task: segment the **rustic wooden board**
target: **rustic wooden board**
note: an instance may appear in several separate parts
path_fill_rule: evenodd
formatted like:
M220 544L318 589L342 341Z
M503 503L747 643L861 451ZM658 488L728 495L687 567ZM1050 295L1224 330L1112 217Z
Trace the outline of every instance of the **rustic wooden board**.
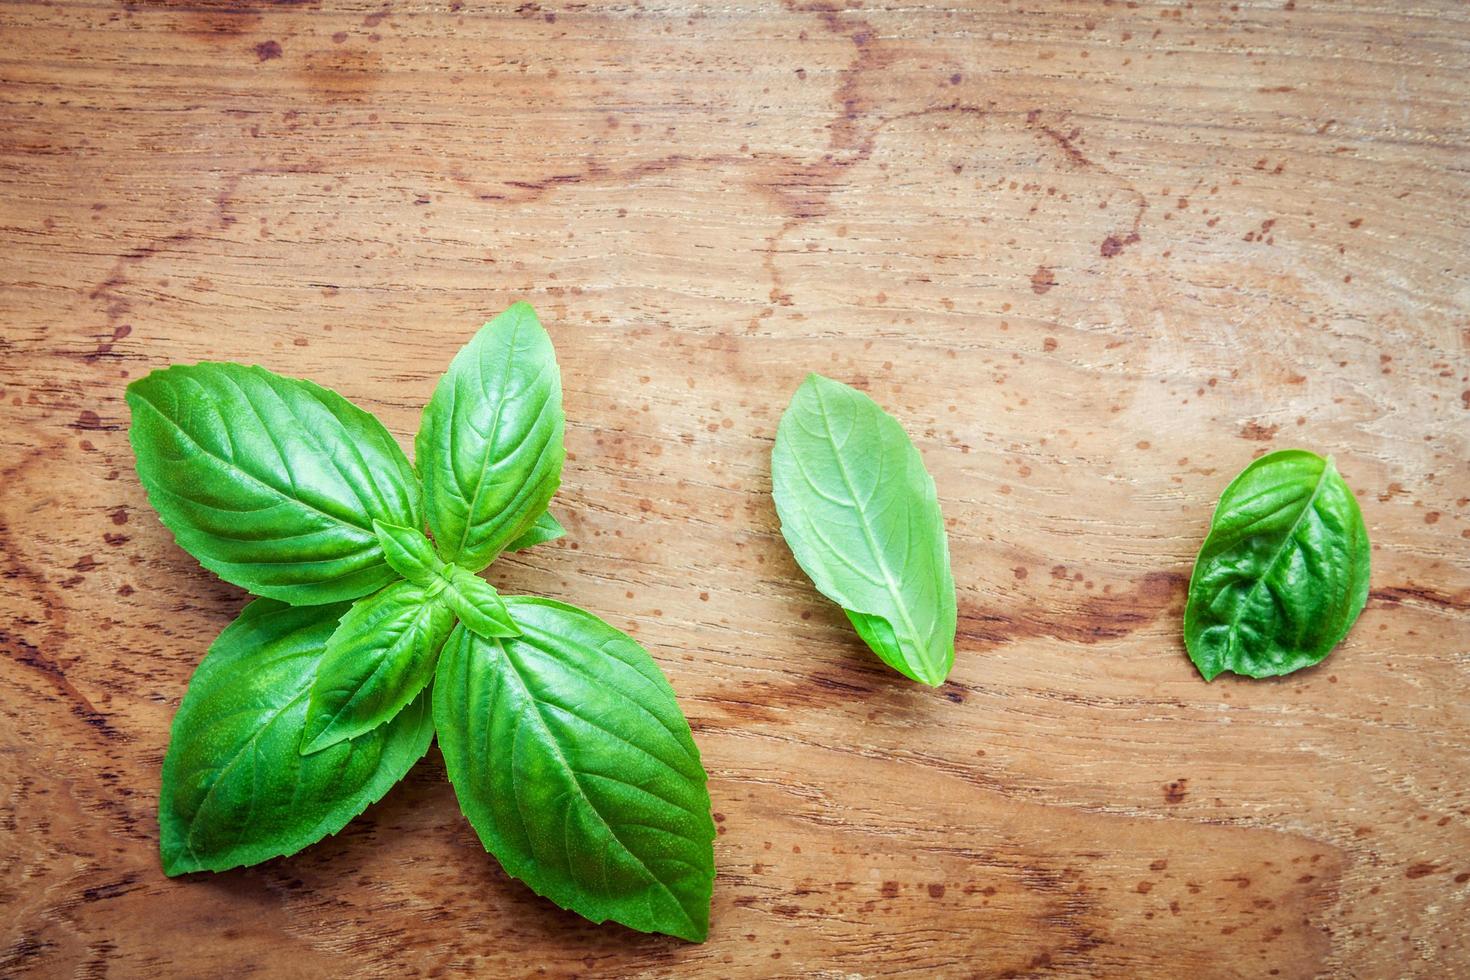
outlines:
M175 0L9 0L0 7L0 650L0 975L354 974L936 976L1445 976L1470 973L1470 758L1470 9L1452 2L1028 3L531 3ZM245 601L175 547L143 500L126 441L125 383L173 360L237 359L320 380L376 412L407 445L438 372L477 325L519 297L534 301L552 331L565 375L569 460L556 508L570 535L493 567L498 587L576 601L638 637L671 677L709 766L719 829L712 936L703 946L582 923L503 876L460 817L436 753L343 834L292 858L221 876L165 880L156 857L158 771L172 715L202 651ZM936 477L951 535L962 622L953 681L931 692L882 669L798 571L778 535L767 466L776 417L811 369L859 384L906 422ZM1360 498L1374 543L1372 599L1346 643L1324 665L1278 682L1200 681L1179 640L1183 589L1216 496L1253 455L1294 444L1333 454Z

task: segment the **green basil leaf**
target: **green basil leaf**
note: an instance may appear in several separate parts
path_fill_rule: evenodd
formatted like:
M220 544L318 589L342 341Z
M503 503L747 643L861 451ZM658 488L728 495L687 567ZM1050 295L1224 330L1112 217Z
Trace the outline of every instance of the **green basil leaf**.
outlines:
M596 922L612 919L635 929L700 941L706 937L714 869L710 800L698 751L668 683L647 653L629 637L586 612L550 600L516 597L506 600L523 635L514 639L487 639L458 628L444 649L433 689L435 724L449 777L465 813L485 845L507 870L541 895Z
M262 368L223 363L204 363L158 370L130 384L126 396L132 415L130 434L140 479L161 519L184 549L222 578L257 594L296 604L320 604L354 598L374 591L396 578L373 531L372 520L415 527L423 525L417 478L401 449L377 420L335 393L306 381L278 376Z
M300 752L315 753L373 729L393 718L430 683L440 650L454 626L454 615L446 604L428 596L424 587L403 580L353 604L329 639L312 688Z
M537 519L531 528L504 548L504 552L515 552L557 539L565 535L565 530L549 511L545 511Z
M947 540L934 482L901 425L866 395L841 383L812 373L798 389L779 424L772 456L773 493L783 535L797 561L819 590L844 608L860 637L887 664L912 679L934 686L943 683L953 663L957 620L956 597Z
M1370 544L1359 506L1332 461L1303 450L1283 450L1261 457L1240 473L1223 492L1192 573L1184 621L1184 635L1189 655L1207 681L1225 670L1251 677L1279 676L1319 662L1344 638L1364 606L1369 588Z
M432 736L432 719L426 695L384 726L306 758L299 753L309 694L327 643L347 605L295 607L262 598L251 603L215 641L193 677L173 723L171 740L164 760L159 808L160 847L165 873L171 876L200 870L219 871L293 853L337 831L383 795L426 753Z
M517 303L489 323L456 355L424 411L416 442L416 462L424 483L428 520L441 558L474 571L485 568L505 546L525 534L545 510L559 484L564 454L561 380L550 339L529 304Z
M499 593L488 582L466 569L455 567L450 573L448 587L443 594L443 599L467 628L485 638L518 636L520 632Z
M398 575L418 585L427 587L441 577L446 565L435 553L432 545L424 534L418 530L389 524L374 520L373 528L389 565Z

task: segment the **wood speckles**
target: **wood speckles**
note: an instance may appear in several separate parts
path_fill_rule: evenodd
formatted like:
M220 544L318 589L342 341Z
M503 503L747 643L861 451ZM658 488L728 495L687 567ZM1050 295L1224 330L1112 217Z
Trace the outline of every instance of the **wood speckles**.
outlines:
M1093 161L1086 157L1078 147L1077 142L1081 136L1081 128L1075 127L1065 134L1051 126L1037 124L1036 128L1054 143L1063 153L1066 159L1073 165L1080 168L1089 168L1094 166ZM1034 117L1028 113L1028 121L1034 122Z
M304 55L298 74L304 86L318 98L327 103L346 103L363 101L382 84L382 55L373 49L342 46L309 51Z
M18 3L6 9L6 186L0 301L0 864L26 870L1 884L0 974L424 974L656 976L874 975L1470 975L1470 952L1446 941L1470 912L1462 742L1470 720L1463 665L1470 598L1465 282L1470 280L1463 157L1448 116L1470 93L1441 55L1470 29L1434 0L1435 36L1401 32L1402 12L1378 0L1345 11L1103 5L891 6L808 0L744 6L364 3L349 7L246 0L131 0L106 7ZM570 534L492 565L497 588L569 599L637 634L664 671L692 722L720 817L713 933L700 947L580 921L507 877L467 828L435 752L341 835L250 871L164 880L156 856L158 766L191 669L247 599L178 549L140 492L127 444L126 384L167 362L242 359L322 382L374 411L407 447L434 379L474 327L517 298L535 302L555 340L566 392L568 465L553 509ZM940 689L905 683L879 662L794 565L769 498L769 440L791 391L809 369L863 385L913 433L943 500L961 611L955 671ZM1179 640L1188 569L1223 483L1253 456L1289 444L1334 454L1359 491L1375 544L1373 593L1356 629L1323 667L1277 681L1199 680Z
M1100 255L1105 258L1113 258L1122 254L1127 246L1138 242L1142 239L1137 232L1132 232L1122 236L1111 234L1104 238L1099 248Z
M1266 442L1272 441L1281 427L1277 424L1267 425L1255 420L1249 420L1241 429L1239 434L1240 438L1251 441Z
M1131 589L1101 594L1074 594L1050 595L1019 604L1009 603L991 607L978 607L961 598L958 635L961 649L982 650L1037 637L1047 637L1071 643L1090 644L1119 639L1154 621L1167 610L1181 607L1187 575L1170 572L1154 572L1146 575Z

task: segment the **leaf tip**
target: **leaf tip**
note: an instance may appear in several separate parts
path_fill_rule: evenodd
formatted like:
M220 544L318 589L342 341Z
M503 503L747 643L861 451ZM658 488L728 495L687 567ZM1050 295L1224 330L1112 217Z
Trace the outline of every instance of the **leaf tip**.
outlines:
M710 927L708 896L703 906L697 906L693 912L687 907L680 905L677 915L671 911L645 926L633 926L641 931L648 931L660 933L692 943L703 943L707 941ZM614 915L614 921L623 921Z
M702 944L706 942L708 938L709 928L707 923L703 924L696 923L694 929L689 930L682 932L670 933L676 937L697 944Z
M347 738L339 729L329 723L313 736L309 736L312 729L311 719L307 719L306 732L297 748L300 756L309 756L325 750Z

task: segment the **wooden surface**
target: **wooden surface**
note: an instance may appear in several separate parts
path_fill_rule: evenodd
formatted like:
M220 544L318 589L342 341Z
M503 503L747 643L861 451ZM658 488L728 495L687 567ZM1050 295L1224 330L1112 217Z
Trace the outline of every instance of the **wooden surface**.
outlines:
M8 0L0 8L0 288L0 973L69 976L457 973L609 976L1466 976L1470 951L1470 10L1457 3L758 3L420 3ZM436 752L340 837L260 868L170 882L158 868L155 805L168 726L193 666L245 600L175 547L143 500L126 441L125 383L167 362L234 358L323 382L379 414L406 446L437 375L475 327L518 297L534 301L553 334L565 377L569 459L555 508L569 536L493 566L495 585L575 601L635 635L671 677L707 762L719 831L712 935L703 946L582 923L503 876L460 816ZM798 570L778 535L767 460L779 411L808 369L857 383L905 421L936 479L951 535L961 621L953 680L935 692L884 671ZM1361 501L1373 542L1373 590L1358 626L1324 665L1278 682L1200 681L1179 640L1186 577L1220 489L1255 454L1293 445L1333 454Z

